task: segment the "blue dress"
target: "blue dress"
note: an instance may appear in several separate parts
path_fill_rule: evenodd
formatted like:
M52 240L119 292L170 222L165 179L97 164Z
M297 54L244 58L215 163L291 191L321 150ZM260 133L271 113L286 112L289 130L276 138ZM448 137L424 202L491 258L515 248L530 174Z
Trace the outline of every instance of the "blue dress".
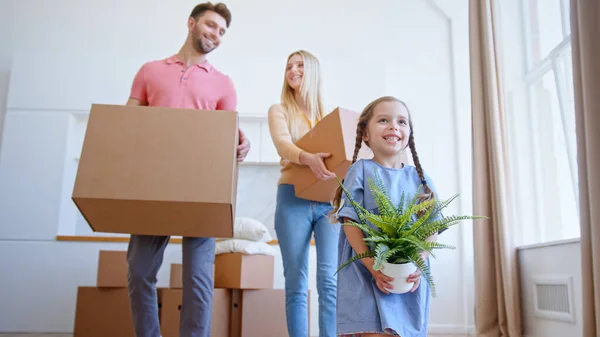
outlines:
M361 261L356 261L339 271L337 281L338 285L337 304L337 334L343 336L351 336L358 333L384 333L409 337L426 337L430 304L430 288L423 277L415 293L395 294L385 294L379 290L371 274ZM414 166L405 165L399 169L386 168L372 160L359 160L350 167L344 181L344 185L355 201L374 214L377 210L377 206L368 187L368 179L373 178L375 182L375 169L388 192L394 204L398 204L404 191L409 197L415 193L422 183ZM345 235L344 230L340 230L338 249L338 267L356 255ZM357 215L344 194L341 195L344 203L338 214L339 218L345 217L358 221ZM425 175L428 185L437 196L436 190L429 177Z

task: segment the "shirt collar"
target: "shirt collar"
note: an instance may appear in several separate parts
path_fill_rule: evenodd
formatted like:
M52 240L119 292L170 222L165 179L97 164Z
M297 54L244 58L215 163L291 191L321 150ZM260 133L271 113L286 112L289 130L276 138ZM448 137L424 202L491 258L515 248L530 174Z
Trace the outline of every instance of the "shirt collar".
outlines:
M184 62L179 59L176 54L166 59L166 63L170 65L170 64L177 63L183 65L184 65ZM213 67L207 60L202 63L196 64L194 64L194 65L207 71L208 72L210 72Z

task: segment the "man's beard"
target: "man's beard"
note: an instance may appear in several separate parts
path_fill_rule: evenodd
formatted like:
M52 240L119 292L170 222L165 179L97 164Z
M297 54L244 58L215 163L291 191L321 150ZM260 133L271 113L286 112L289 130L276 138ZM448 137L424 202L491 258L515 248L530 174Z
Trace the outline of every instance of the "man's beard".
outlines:
M203 38L200 36L196 36L198 37L193 37L195 38L195 42L193 45L194 49L198 52L202 54L207 54L214 50L217 46L213 44L212 47L207 44L203 42Z

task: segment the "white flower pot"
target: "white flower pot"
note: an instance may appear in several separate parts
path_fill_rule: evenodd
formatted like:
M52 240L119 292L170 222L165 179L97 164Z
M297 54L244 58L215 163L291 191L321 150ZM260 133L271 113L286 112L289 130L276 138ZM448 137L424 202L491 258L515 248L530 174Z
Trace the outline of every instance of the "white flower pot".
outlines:
M410 291L414 285L414 282L407 282L406 279L413 273L417 270L417 269L413 263L394 264L386 262L384 262L382 272L385 275L390 277L395 280L389 283L393 285L393 289L388 289L389 293L401 294L406 293Z

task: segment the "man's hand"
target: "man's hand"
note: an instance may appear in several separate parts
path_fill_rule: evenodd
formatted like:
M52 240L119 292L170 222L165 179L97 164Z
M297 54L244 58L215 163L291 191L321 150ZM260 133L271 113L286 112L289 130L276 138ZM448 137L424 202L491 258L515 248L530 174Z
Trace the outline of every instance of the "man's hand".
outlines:
M237 160L238 162L242 162L245 158L247 155L251 147L249 139L247 138L241 129L239 129L239 144L237 148Z

